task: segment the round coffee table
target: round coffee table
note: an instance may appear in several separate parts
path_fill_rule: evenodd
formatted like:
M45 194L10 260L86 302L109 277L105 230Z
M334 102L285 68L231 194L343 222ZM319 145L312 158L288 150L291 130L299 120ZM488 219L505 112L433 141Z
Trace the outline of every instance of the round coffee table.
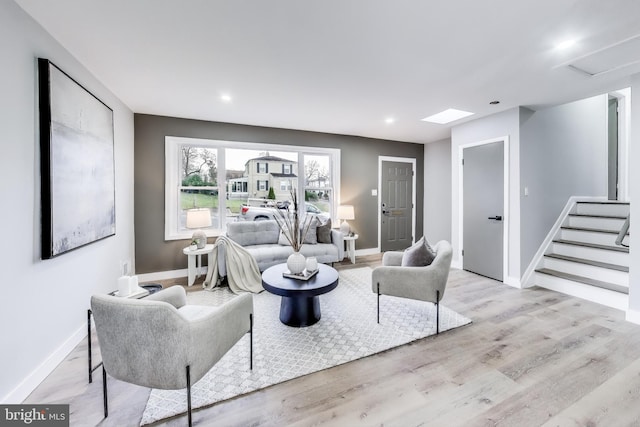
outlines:
M280 321L288 326L299 327L304 327L312 325L319 321L321 317L319 295L330 292L338 286L338 272L332 267L322 264L318 264L318 273L308 281L283 277L283 272L288 271L286 264L279 264L266 269L262 275L262 282L264 289L273 294L281 296Z

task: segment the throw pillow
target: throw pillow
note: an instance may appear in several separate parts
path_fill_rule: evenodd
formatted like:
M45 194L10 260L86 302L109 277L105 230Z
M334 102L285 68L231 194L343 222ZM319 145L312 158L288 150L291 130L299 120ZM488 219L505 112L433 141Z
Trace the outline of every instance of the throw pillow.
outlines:
M402 258L401 266L416 267L430 265L435 257L435 255L424 237L423 237L409 248L404 251Z
M291 245L286 237L282 231L279 234L278 244L284 246L291 246Z
M331 220L329 217L325 223L317 226L317 243L332 243L331 238Z
M304 244L316 244L318 243L317 238L317 231L318 221L316 217L312 217L310 221L310 224L307 233L304 238L303 241ZM304 229L299 232L304 233Z

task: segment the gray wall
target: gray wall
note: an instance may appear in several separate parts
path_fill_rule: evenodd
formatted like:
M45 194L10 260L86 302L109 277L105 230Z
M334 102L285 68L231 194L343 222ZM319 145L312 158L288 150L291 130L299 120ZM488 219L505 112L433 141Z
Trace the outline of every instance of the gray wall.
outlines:
M2 282L0 289L0 334L2 341L0 355L0 403L19 403L32 391L86 334L86 313L91 295L115 290L122 260L133 261L133 113L113 95L74 58L19 7L12 1L0 1L0 50L3 62L0 81L0 144L2 151L0 158L0 189L4 206L0 228L4 243L0 247ZM37 83L37 57L48 58L112 108L114 112L116 209L116 235L46 261L40 261L40 203Z
M186 258L182 253L182 248L188 243L184 240L164 241L164 136L172 136L217 139L221 140L335 148L341 149L341 203L354 204L356 211L356 219L349 222L360 236L357 242L357 249L376 248L378 240L377 231L377 197L371 196L371 189L377 188L378 176L378 156L392 156L413 158L417 160L416 192L417 198L416 216L417 220L416 235L422 235L423 201L423 145L350 136L241 125L156 116L135 114L135 203L136 273L143 273L167 271L186 268Z
M424 234L429 242L434 243L440 240L446 240L451 242L451 203L452 199L451 176L451 139L445 139L435 142L426 144L424 156Z
M508 247L507 274L504 280L508 283L518 286L520 277L520 206L518 194L520 172L519 166L520 124L521 108L515 108L459 125L452 128L452 237L454 248L453 266L461 266L462 259L461 255L460 228L461 215L460 210L459 178L460 170L460 146L503 137L508 137L509 159L509 212L505 212L505 216L509 216L508 228L509 236Z
M571 196L592 196L607 197L608 162L607 118L607 94L533 112L527 109L521 116L520 150L521 238L521 271L525 271L543 241ZM524 195L525 186L529 191L529 196Z

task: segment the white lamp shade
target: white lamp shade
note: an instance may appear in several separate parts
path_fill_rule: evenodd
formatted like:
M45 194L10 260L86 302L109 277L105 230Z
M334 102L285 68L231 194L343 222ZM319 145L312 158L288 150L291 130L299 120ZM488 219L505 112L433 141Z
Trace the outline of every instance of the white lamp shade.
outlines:
M209 208L202 208L200 209L191 209L187 211L186 223L186 227L192 229L202 228L206 227L210 227L212 223L211 220L211 214Z
M352 205L342 205L338 206L337 214L337 218L340 219L347 220L351 220L355 219L354 208Z

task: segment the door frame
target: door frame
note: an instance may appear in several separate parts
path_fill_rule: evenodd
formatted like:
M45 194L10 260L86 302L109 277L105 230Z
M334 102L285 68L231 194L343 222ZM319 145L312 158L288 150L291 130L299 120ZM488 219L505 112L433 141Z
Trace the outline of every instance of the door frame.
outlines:
M396 157L388 156L378 156L378 181L377 186L378 190L377 195L378 232L378 240L377 245L378 254L381 250L381 223L382 217L381 213L382 181L382 175L381 170L383 161L406 163L410 163L412 166L412 189L413 187L412 196L412 243L414 243L416 238L415 234L416 226L416 195L417 191L416 186L416 165L417 163L415 158Z
M458 158L462 163L464 149L498 142L503 142L503 210L503 283L507 283L508 279L509 263L510 214L509 208L510 204L509 159L509 135L498 137L461 145L458 148ZM458 192L459 202L458 229L459 229L457 250L460 261L460 268L463 269L464 263L464 257L462 253L463 247L464 225L464 167L460 164L458 175Z
M608 92L607 94L618 99L618 196L616 200L626 202L630 201L629 180L629 145L630 123L631 97L631 91L629 87L615 91Z

